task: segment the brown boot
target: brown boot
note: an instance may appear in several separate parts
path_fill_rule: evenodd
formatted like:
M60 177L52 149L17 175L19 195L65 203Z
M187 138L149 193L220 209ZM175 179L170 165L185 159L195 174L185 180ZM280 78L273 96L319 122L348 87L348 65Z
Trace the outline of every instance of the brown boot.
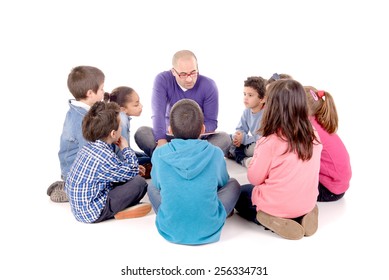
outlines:
M310 212L303 216L301 220L301 224L304 229L305 233L304 235L306 236L310 236L314 234L317 231L318 227L318 207L316 204L315 207Z
M273 232L286 239L295 240L301 239L304 235L304 228L297 222L292 219L276 217L266 213L262 211L258 211L256 217L259 222L265 227L273 231Z

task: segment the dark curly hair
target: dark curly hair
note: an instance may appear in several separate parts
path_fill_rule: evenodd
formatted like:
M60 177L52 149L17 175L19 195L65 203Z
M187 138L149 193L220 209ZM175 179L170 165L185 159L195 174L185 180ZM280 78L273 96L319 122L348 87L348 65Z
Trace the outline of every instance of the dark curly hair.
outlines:
M119 105L116 103L108 103L101 101L97 102L93 105L85 116L82 123L82 130L84 138L88 141L92 141L93 142L97 140L103 140L107 138L113 130L119 130L120 121L119 117L120 109Z
M266 80L259 76L251 76L253 77L248 77L244 82L244 87L250 87L256 90L260 99L262 99L265 97L266 89L265 84L266 86Z

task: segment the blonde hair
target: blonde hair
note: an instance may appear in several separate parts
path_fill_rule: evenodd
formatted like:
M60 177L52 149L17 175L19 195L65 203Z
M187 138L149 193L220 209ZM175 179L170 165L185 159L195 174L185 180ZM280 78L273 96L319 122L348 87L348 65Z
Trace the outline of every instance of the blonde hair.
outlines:
M305 86L304 89L306 93L309 110L309 115L314 116L319 124L329 133L331 134L336 132L338 127L338 116L334 100L331 94L325 91L321 91L311 86Z

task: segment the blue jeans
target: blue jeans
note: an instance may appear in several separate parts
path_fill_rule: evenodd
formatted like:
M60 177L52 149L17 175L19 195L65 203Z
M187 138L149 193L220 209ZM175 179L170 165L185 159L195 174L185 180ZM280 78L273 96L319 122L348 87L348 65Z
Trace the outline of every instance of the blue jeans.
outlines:
M141 152L135 151L135 153L137 157L139 165L148 164L146 163L151 163L151 160L149 156L148 156L143 152Z
M240 185L236 179L230 178L226 185L218 188L217 194L219 199L223 205L228 216L233 210L240 194ZM161 203L161 199L160 190L150 183L147 190L150 202L151 202L154 212L157 213Z
M153 152L156 147L156 141L151 127L143 126L138 128L138 129L134 135L134 139L139 148L143 151L151 158ZM231 144L231 138L227 133L223 132L218 132L218 133L204 137L203 139L207 140L212 144L220 148L223 152L225 156L228 154L228 151ZM167 137L168 143L173 137Z

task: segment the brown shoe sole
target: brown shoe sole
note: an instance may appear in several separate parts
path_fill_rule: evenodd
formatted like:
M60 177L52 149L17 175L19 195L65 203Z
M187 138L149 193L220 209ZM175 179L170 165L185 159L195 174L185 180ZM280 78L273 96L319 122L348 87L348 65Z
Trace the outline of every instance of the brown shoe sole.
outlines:
M265 227L273 231L273 232L286 239L295 240L301 239L304 235L304 228L297 222L291 219L282 218L273 216L266 213L262 211L258 211L257 216L257 220Z
M146 215L150 212L152 207L151 204L147 203L141 203L127 208L121 211L114 215L114 218L117 219L126 219L142 217Z
M317 231L318 227L318 207L319 206L315 205L314 209L310 211L310 212L303 216L302 221L301 219L301 224L304 229L305 233L305 236L310 236L314 234Z

